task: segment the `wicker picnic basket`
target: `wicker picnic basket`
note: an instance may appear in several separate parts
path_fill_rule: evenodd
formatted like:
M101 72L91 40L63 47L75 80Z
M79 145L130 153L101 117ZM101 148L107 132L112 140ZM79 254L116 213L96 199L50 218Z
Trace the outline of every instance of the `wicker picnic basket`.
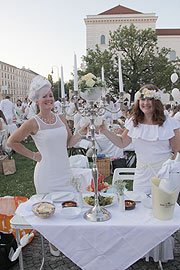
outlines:
M96 161L98 169L98 172L104 176L105 178L109 176L110 176L110 159L109 157L105 157L103 158L97 158Z
M0 174L3 174L4 173L3 168L3 161L9 158L8 157L7 155L0 155Z

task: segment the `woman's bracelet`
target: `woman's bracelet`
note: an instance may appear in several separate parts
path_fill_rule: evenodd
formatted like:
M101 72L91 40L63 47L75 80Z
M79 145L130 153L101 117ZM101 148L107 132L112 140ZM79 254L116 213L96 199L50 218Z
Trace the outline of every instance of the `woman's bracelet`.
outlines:
M33 152L32 160L36 161L36 152Z
M85 136L81 134L79 130L77 132L80 136L81 137Z

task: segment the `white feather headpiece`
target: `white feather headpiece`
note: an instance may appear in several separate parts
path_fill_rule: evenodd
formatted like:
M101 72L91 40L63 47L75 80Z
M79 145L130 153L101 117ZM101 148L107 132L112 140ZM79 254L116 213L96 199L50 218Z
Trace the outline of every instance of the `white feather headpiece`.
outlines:
M44 88L46 93L44 93L45 95L48 91L48 89L51 89L51 83L43 77L39 75L35 77L34 77L30 85L29 93L28 98L33 101L36 101L39 97L39 93L42 88Z

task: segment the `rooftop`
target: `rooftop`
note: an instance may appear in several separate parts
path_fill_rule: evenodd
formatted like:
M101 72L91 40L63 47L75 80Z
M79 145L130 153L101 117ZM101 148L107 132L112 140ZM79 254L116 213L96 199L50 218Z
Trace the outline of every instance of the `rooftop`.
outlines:
M165 35L180 35L180 29L156 29L156 32L158 36Z
M144 13L135 10L124 7L124 6L119 5L115 7L99 14L97 15L106 15L121 14L142 14Z

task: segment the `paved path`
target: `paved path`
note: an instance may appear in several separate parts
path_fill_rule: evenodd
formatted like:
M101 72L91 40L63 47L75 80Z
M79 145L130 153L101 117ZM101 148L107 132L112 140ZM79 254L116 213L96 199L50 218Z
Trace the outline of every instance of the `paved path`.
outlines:
M24 270L37 270L40 268L41 262L41 241L39 233L37 233L33 240L27 247L23 248ZM74 264L71 260L66 257L61 253L60 257L55 257L51 255L49 250L48 241L46 240L45 239L44 243L46 259L45 264L45 270L82 270L78 266ZM175 242L175 248L174 253L175 259L172 261L167 262L169 263L163 263L163 266L164 270L180 270L180 230L174 234ZM151 270L158 269L158 263L154 263L153 261L147 262L146 263L144 259L141 259L134 264L126 270ZM17 264L10 269L14 270L19 270L19 264ZM98 266L97 265L97 270L98 270ZM105 269L103 270L107 270L109 269Z

